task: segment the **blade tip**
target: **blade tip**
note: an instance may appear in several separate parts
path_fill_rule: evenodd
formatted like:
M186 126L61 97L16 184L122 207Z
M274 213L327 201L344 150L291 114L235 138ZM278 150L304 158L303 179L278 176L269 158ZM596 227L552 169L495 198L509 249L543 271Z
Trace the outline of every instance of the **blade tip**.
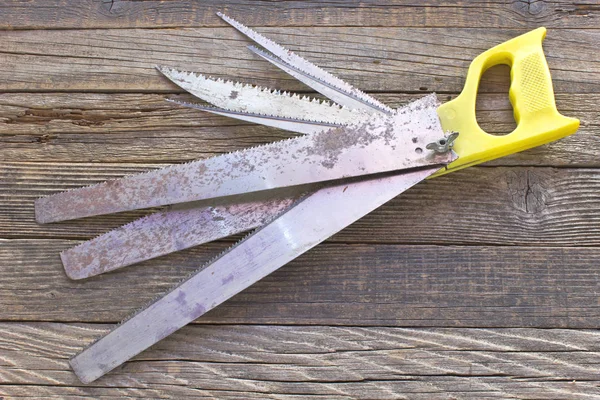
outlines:
M35 200L34 207L34 211L35 219L36 223L41 224L45 224L53 221L45 210L45 202L46 204L45 198L39 198Z
M168 73L173 69L171 68L163 65L159 65L157 64L153 66L155 67L154 68L164 75L166 75L167 77Z
M78 355L68 361L71 368L78 379L84 384L88 384L94 381L99 378L99 376L95 376L89 373L86 373L81 366L78 361Z
M74 280L80 280L88 277L87 275L83 274L81 269L78 269L74 267L75 264L71 262L69 256L69 252L70 248L60 253L61 262L62 262L65 273L69 279Z

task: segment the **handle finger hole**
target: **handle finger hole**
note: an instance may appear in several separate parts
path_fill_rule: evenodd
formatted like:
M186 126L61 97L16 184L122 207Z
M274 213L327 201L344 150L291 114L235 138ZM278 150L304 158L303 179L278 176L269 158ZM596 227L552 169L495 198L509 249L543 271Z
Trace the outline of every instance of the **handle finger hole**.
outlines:
M485 71L480 80L476 100L476 112L475 114L478 125L487 133L491 135L498 136L506 135L516 130L517 124L514 118L514 110L509 98L508 94L511 82L510 77L510 68L508 65L500 64L492 67Z

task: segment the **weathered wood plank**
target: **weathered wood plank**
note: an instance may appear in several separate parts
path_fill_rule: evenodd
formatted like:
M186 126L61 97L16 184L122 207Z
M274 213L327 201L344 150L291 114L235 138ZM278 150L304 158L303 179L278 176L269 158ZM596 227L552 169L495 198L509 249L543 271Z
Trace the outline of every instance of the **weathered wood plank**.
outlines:
M258 126L181 107L164 101L165 96L193 101L192 96L153 94L45 93L0 93L0 159L8 161L55 162L139 162L176 163L214 155L289 137L286 132ZM600 128L596 122L600 116L595 106L600 102L600 94L557 94L557 103L561 113L581 119L581 128L577 134L553 144L496 161L494 165L598 166L600 161L597 156L600 150L597 138L600 134ZM509 132L514 128L513 110L505 94L482 94L479 99L478 119L481 126L492 133ZM377 97L387 104L396 107L418 98L421 94L378 94ZM447 101L456 95L439 95L440 101Z
M105 397L216 398L260 398L289 399L307 396L334 399L366 398L373 399L446 399L450 397L470 399L498 398L575 399L600 396L600 390L594 383L600 362L600 334L596 331L521 329L409 329L382 327L367 328L312 326L188 326L90 386L82 386L68 368L67 358L110 328L105 325L82 325L47 323L1 323L0 328L0 347L3 351L0 367L0 395L28 398L58 396Z
M422 183L393 200L333 237L331 241L346 243L391 243L486 244L548 246L596 246L600 244L600 221L597 210L600 206L600 177L596 169L543 168L535 167L475 167ZM0 237L16 238L29 236L63 238L89 238L124 224L148 211L140 211L101 216L53 224L39 225L34 220L34 200L40 196L83 186L146 169L144 165L118 164L54 164L0 163Z
M600 13L595 0L573 2L564 0L546 1L509 1L497 0L475 1L399 1L379 1L375 0L352 2L339 0L329 1L253 1L241 0L219 1L187 1L53 0L41 2L24 2L16 0L3 1L0 17L0 29L54 29L77 28L127 28L216 27L224 25L214 14L218 11L224 11L240 18L249 25L262 26L372 26L487 27L492 26L505 28L524 27L545 25L551 27L596 27L595 22Z
M248 41L232 28L200 28L196 29L126 29L100 30L4 31L0 43L0 74L3 78L2 91L174 91L174 85L153 68L157 63L180 68L201 71L205 74L246 80L260 85L292 90L303 89L302 85L247 50ZM420 91L459 92L462 88L469 63L481 52L527 30L446 28L339 28L260 28L264 33L364 90L392 92ZM560 30L549 32L545 45L549 64L552 70L555 89L559 92L600 92L599 54L596 50L600 43L600 32L592 29Z
M359 245L323 244L198 319L197 323L240 323L416 326L439 327L544 327L599 328L599 281L597 270L598 248L559 248L455 246ZM0 320L117 322L165 291L228 246L224 243L216 243L181 252L84 281L70 281L63 272L58 253L75 243L71 241L31 239L27 240L5 240L0 242Z

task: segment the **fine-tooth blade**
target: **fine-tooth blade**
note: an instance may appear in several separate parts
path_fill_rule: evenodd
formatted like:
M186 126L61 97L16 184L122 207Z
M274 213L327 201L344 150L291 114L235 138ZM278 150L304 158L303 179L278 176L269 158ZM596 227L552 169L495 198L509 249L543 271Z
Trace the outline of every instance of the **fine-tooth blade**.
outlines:
M289 93L235 82L209 78L196 73L157 66L157 69L174 83L195 96L220 108L236 111L277 116L282 118L301 119L309 119L339 125L343 125L362 117L365 113L325 101Z
M437 154L425 149L425 145L444 137L436 111L438 104L435 94L425 97L425 106L412 104L391 116L376 114L358 124L291 139L224 155L114 180L84 188L69 191L38 199L35 204L36 220L41 223L58 221L226 196L372 174L423 167L430 165L447 163L452 157L451 153Z
M366 112L380 112L389 113L389 111L374 107L372 103L367 102L363 97L357 96L350 94L343 90L318 78L313 76L306 72L289 64L275 56L259 49L253 46L247 46L251 51L283 70L285 72L322 94L334 102L352 109L362 110Z
M299 199L305 189L300 186L285 189L260 192L252 195L231 196L209 206L201 202L187 203L139 219L62 252L61 259L67 276L72 279L84 279L153 258L254 229L268 222L287 208L295 201Z
M298 202L277 218L234 246L210 264L194 273L191 277L150 305L136 314L70 360L70 365L82 383L90 383L110 371L276 270L360 218L435 172L437 167L374 179L335 185L321 189Z
M393 109L380 102L371 96L363 92L344 81L325 71L319 67L294 53L235 20L219 12L216 14L240 32L270 52L277 58L284 63L298 71L302 71L305 77L312 77L315 82L321 82L315 87L307 81L303 80L292 74L295 77L303 81L304 83L318 91L318 87L322 87L322 83L326 84L331 88L336 88L338 92L344 93L349 97L360 101L354 104L362 104L361 108L367 107L372 111L377 111L389 114L393 113ZM321 93L329 97L326 93L322 92Z
M353 121L349 120L345 123L340 123L336 124L328 122L318 121L313 121L305 119L289 118L263 114L252 113L241 111L237 111L184 102L170 99L167 99L167 101L187 107L209 112L215 114L250 122L273 127L297 133L306 134L312 134L326 130L336 126L349 125L351 122L355 122L360 119L355 117Z

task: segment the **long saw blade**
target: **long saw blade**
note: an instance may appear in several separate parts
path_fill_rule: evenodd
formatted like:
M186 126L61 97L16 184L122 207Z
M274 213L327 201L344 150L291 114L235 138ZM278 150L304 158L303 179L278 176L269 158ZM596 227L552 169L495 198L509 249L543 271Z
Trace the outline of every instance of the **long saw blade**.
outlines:
M435 172L438 167L372 180L366 179L349 185L344 183L321 189L297 203L273 221L240 242L210 264L194 273L191 277L156 301L142 310L70 360L70 364L78 378L85 383L90 383L207 312L274 271L360 218Z
M179 70L167 67L157 66L158 70L175 84L193 95L222 109L250 114L268 115L285 119L309 119L316 123L345 125L369 115L368 113L306 96L230 81L210 78L193 72ZM208 109L204 111L215 112Z
M231 196L225 200L209 206L201 202L183 203L181 207L173 207L137 220L61 252L61 259L67 276L72 279L84 279L173 252L181 250L259 227L290 204L301 193L295 187L290 190L260 192L252 196ZM264 97L272 97L262 105L272 110L268 105L287 101L288 95L227 81L216 80L192 73L160 68L170 79L180 83L184 89L193 91L217 105L234 109L205 106L168 99L177 104L221 115L289 130L297 133L312 134L342 123L368 117L367 113L358 111L350 112L345 108L310 100L309 107L325 108L329 121L315 121L266 115L247 112L248 104L243 96L259 94Z
M271 189L326 181L446 163L452 157L448 154L438 154L424 149L425 145L444 137L436 112L438 104L435 95L426 97L426 106L412 104L390 117L375 115L359 124L283 141L224 155L114 180L84 188L69 191L38 199L35 204L36 220L43 223L84 217L253 192Z
M75 280L87 278L150 259L260 227L282 212L301 197L307 188L295 186L290 188L260 192L249 195L226 197L208 206L202 202L184 203L139 219L61 252L60 256L67 276Z
M262 225L270 218L279 213L307 189L294 187L288 189L259 192L253 195L231 196L209 206L204 202L184 203L140 219L61 252L61 257L66 274L72 279L84 279L166 254L253 229ZM413 102L414 107L425 106L428 100L424 98Z
M240 32L270 52L270 55L253 47L249 49L265 59L332 100L342 105L371 112L381 112L387 114L392 114L394 110L371 96L365 93L339 78L329 73L312 63L228 16L218 12L217 15Z

